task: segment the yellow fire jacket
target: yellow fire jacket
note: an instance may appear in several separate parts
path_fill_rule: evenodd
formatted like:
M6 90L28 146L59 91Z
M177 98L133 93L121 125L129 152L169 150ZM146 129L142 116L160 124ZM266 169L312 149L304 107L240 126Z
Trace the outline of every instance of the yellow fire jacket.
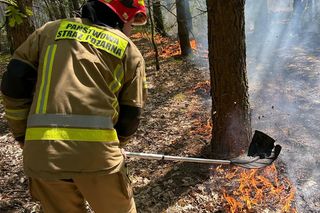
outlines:
M46 24L34 32L15 52L13 58L8 67L6 79L10 79L10 75L15 75L15 82L3 81L1 86L4 98L6 116L13 133L17 137L25 135L25 143L23 152L25 173L29 176L48 178L70 178L79 175L117 172L123 160L122 154L120 153L118 136L115 126L121 113L120 106L142 108L146 99L145 65L142 55L134 44L121 31L112 28L93 25L86 19L75 18L54 21ZM7 89L11 84L20 85L13 90Z

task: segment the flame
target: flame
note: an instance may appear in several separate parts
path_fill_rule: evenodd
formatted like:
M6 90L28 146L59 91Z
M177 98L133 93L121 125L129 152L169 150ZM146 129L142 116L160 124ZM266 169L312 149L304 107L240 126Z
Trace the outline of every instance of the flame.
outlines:
M191 39L190 41L190 45L193 50L196 50L197 48L197 43L195 39Z
M241 210L243 206L243 205L234 198L229 196L224 192L223 191L223 195L226 200L230 206L230 212L234 213L235 212L238 210Z
M281 209L281 212L296 212L295 208L292 207L295 196L295 190L289 180L284 178L280 180L278 174L276 167L273 165L262 169L254 169L248 170L238 167L228 171L223 171L221 167L216 169L216 172L223 174L226 181L235 183L229 191L223 189L222 193L230 212L244 212L259 211L256 209L268 204L275 208Z
M229 180L234 178L237 174L238 168L236 168L235 171L231 172L226 174L226 178L229 179Z
M295 195L295 191L297 191L293 188L291 188L289 194L285 200L284 203L284 207L283 205L282 211L287 212L289 212L291 209L291 201L294 199ZM292 212L294 211L296 212L295 208L294 210L290 211ZM291 183L287 180L287 181L289 184Z

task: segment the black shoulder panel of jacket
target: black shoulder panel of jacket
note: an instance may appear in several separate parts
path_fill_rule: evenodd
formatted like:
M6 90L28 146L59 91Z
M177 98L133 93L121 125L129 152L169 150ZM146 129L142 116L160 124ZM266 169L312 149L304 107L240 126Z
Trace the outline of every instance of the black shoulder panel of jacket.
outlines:
M1 92L5 95L9 97L20 99L25 98L32 98L35 86L37 76L37 72L36 71L33 67L26 63L22 61L16 59L12 59L8 65L7 70L3 75L2 81L1 84Z
M140 122L141 108L129 106L127 105L120 105L120 113L118 121L116 125L115 124L115 129L116 129L119 136L124 137L128 137L134 134L138 128Z

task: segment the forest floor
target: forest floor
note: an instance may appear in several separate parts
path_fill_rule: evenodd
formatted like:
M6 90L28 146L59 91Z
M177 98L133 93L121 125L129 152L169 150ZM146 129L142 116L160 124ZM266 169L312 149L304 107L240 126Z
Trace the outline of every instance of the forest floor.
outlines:
M295 212L295 188L287 176L287 169L284 163L279 160L275 165L259 170L247 170L237 167L175 162L148 160L128 159L134 189L135 199L138 211L142 213L160 213L165 212L176 213L249 212ZM157 38L160 54L160 70L156 71L154 65L154 57L150 43L145 34L138 34L133 37L146 59L149 93L140 128L131 143L126 147L127 151L158 153L173 155L206 158L210 157L211 121L211 102L208 63L205 52L198 48L193 58L183 59L178 56L179 51L175 42L169 39ZM27 187L28 181L23 172L21 150L14 141L3 118L4 114L2 104L0 107L0 212L39 212L39 204L30 200ZM9 57L0 61L0 70L2 74Z

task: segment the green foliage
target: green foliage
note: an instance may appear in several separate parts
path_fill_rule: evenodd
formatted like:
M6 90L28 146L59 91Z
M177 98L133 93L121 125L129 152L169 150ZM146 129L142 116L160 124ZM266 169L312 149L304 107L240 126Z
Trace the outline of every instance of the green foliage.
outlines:
M31 8L30 7L26 7L26 15L30 17L31 16L33 16L33 12Z
M23 19L33 15L31 8L26 7L25 9L26 13L25 11L26 14L22 13L17 6L16 2L15 2L11 0L7 0L8 5L9 5L6 9L5 14L6 18L8 21L10 27L14 27L15 26L23 23Z
M17 23L18 25L21 24L23 22L23 18L27 16L22 13L21 13L19 9L13 6L8 6L5 12L6 12L6 17L8 18L9 24L10 27L14 27Z

